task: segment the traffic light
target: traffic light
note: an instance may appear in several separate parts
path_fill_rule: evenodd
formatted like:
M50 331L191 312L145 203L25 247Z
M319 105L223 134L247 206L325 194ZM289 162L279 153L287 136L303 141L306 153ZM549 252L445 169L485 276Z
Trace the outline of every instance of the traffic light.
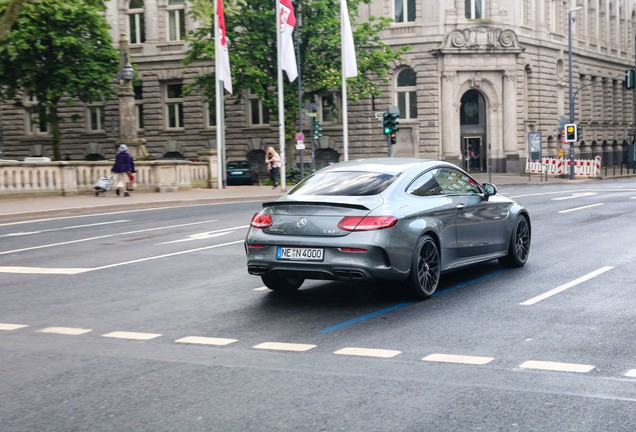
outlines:
M396 139L396 134L395 132L391 132L389 136L390 136L390 142L392 145L396 144L397 140Z
M572 143L577 141L577 125L575 124L566 124L565 127L565 138L563 141L566 143Z
M313 139L316 140L323 136L321 133L322 131L321 122L317 120L315 120L314 131Z
M634 89L635 85L636 75L636 70L632 69L625 71L625 79L624 84L627 90L628 89Z
M388 112L384 112L383 115L383 123L382 121L383 130L384 134L389 134L391 133L390 120L390 115Z
M383 113L383 129L385 134L389 134L397 132L399 128L398 114L387 112Z
M582 127L581 125L577 125L577 132L576 134L577 140L581 140L582 138Z

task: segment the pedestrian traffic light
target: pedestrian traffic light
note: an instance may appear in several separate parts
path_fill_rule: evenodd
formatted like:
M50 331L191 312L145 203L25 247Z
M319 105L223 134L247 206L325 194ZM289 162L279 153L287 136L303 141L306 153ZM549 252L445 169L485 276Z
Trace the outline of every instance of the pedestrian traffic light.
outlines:
M582 139L582 127L581 125L577 125L577 131L576 138L577 136L577 141Z
M383 128L383 132L386 134L390 134L392 130L391 127L391 120L390 113L386 112L384 113L383 114L383 120L382 124Z
M313 139L316 140L323 136L321 133L322 131L321 122L317 120L315 120L314 131Z
M577 125L575 124L566 124L565 127L565 138L563 141L566 143L572 143L577 141Z
M634 89L635 85L636 75L636 70L632 69L625 71L625 79L624 84L627 90L628 89Z

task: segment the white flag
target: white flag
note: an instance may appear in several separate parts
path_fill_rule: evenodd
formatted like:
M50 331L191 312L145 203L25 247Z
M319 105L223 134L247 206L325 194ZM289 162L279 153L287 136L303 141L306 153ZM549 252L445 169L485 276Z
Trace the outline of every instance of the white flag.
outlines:
M218 57L216 60L216 72L218 81L223 81L225 89L230 93L232 93L232 85L228 47L228 41L226 33L222 0L217 0L218 29L216 29L216 36L215 40L216 48L216 54Z
M292 35L296 22L294 12L292 7L291 0L280 0L280 38L281 42L280 53L281 53L280 66L286 73L290 82L294 81L297 77L298 73Z
M342 64L344 75L346 78L358 76L355 48L348 10L346 0L341 0L341 6L342 34Z

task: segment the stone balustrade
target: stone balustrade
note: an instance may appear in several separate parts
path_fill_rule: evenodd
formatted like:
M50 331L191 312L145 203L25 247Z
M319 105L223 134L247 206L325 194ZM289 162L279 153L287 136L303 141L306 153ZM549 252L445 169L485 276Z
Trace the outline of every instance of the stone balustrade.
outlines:
M71 195L85 193L93 193L93 186L101 176L111 176L112 161L103 161L91 162L85 161L27 162L0 161L0 197L60 195ZM182 160L150 161L135 161L135 190L166 192L198 188L217 187L217 169L216 154L207 156L203 162L194 162Z

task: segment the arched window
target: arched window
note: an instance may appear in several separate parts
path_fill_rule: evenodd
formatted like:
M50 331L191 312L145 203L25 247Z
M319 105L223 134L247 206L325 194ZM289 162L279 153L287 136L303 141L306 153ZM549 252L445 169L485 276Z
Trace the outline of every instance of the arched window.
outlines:
M405 119L412 119L417 118L418 114L417 109L416 78L415 72L409 68L405 68L399 72L397 76L395 89L397 104L400 111L400 118Z
M144 10L144 0L130 0L128 11L128 30L130 37L130 44L140 44L145 42L145 33Z

